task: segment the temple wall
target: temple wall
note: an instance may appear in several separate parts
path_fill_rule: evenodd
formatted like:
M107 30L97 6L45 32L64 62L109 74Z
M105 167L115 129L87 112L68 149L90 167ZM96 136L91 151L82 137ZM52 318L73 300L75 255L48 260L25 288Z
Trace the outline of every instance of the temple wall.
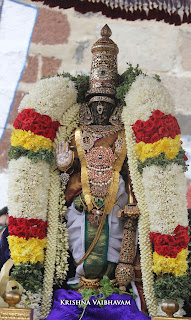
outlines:
M176 27L162 22L150 21L135 21L131 22L120 19L114 20L101 15L101 13L94 14L90 13L83 15L71 9L63 10L56 8L51 9L37 2L32 2L28 0L20 0L21 3L36 5L39 9L38 15L34 29L28 57L26 67L20 82L18 88L6 130L3 138L0 142L1 153L0 154L0 171L4 173L7 166L7 154L10 144L10 138L13 122L17 114L17 108L22 98L41 77L64 72L69 72L73 74L80 73L89 73L91 61L91 46L99 37L102 26L107 23L110 27L112 31L112 38L117 44L119 48L118 63L120 74L126 69L126 63L139 64L143 71L151 75L158 74L172 95L176 106L177 115L183 135L191 135L191 89L191 25L186 24Z

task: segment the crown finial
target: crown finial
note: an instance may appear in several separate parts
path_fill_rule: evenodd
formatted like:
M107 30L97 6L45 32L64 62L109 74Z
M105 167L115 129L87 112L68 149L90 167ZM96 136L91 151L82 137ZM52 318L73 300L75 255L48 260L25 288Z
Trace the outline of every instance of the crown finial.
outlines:
M107 24L101 29L101 35L102 37L106 37L109 38L112 34L111 30Z

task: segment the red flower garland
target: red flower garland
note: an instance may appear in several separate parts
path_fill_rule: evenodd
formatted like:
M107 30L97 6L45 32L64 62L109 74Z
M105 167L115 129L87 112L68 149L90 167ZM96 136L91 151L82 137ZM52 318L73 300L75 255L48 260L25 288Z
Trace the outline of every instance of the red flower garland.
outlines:
M42 239L46 236L47 225L47 221L43 221L40 219L34 219L16 218L15 218L11 216L9 218L9 223L8 230L9 228L9 233L12 237L12 235L25 238L27 240L32 237Z
M154 245L154 251L155 251L160 255L164 256L168 256L172 258L176 258L177 254L183 249L187 248L189 242L188 227L184 227L179 225L175 228L174 233L174 235L165 235L158 233L150 233L150 237L151 241Z
M180 129L177 121L175 117L173 117L170 113L169 115L165 115L164 113L159 110L155 110L149 120L145 121L137 120L133 126L133 129L136 137L136 141L138 144L141 140L142 141L146 143L153 143L158 141L164 138L165 137L169 137L173 139L175 138L175 136L181 134Z
M33 132L34 134L41 135L54 141L55 136L59 126L59 122L57 121L52 121L50 116L44 115L42 115L36 112L32 109L26 109L19 113L19 114L15 120L13 125L15 129L20 129Z

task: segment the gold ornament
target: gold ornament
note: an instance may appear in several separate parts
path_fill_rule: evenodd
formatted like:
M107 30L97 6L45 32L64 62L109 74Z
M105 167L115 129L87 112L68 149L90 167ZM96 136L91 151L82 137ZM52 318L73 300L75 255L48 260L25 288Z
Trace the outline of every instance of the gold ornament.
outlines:
M117 55L119 51L117 46L110 38L111 34L112 34L110 29L107 24L101 29L101 36L103 37L93 44L91 51L93 55L90 76L90 82L89 86L90 88L87 94L88 96L97 94L102 95L115 95L116 80L117 74Z

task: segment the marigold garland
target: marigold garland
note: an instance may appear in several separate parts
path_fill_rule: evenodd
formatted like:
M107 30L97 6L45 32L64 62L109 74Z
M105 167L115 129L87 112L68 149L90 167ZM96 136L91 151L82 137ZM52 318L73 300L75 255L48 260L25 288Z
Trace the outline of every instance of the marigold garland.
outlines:
M16 147L17 146L21 146L25 148L26 149L36 151L42 148L43 149L53 150L52 149L52 141L48 138L42 137L44 136L37 135L30 131L24 131L20 129L13 129L13 131L11 137L11 145Z
M177 277L185 275L188 267L188 263L186 260L187 257L189 252L188 251L187 249L183 249L177 254L176 258L165 257L160 255L156 252L153 253L153 263L154 263L153 267L153 271L158 275L161 273L171 273L175 275Z
M164 152L167 159L173 159L177 156L181 146L180 135L178 135L173 139L164 137L163 139L153 143L148 143L142 142L142 141L137 144L136 145L135 149L139 157L139 158L142 162L144 161L148 158L154 157L155 158L159 156L160 154Z
M11 257L13 260L15 265L16 265L20 263L25 263L29 262L33 264L37 263L38 261L43 263L44 259L44 249L46 246L46 238L42 239L34 238L30 238L27 240L20 237L20 238L16 236L8 236L9 247L11 252Z

